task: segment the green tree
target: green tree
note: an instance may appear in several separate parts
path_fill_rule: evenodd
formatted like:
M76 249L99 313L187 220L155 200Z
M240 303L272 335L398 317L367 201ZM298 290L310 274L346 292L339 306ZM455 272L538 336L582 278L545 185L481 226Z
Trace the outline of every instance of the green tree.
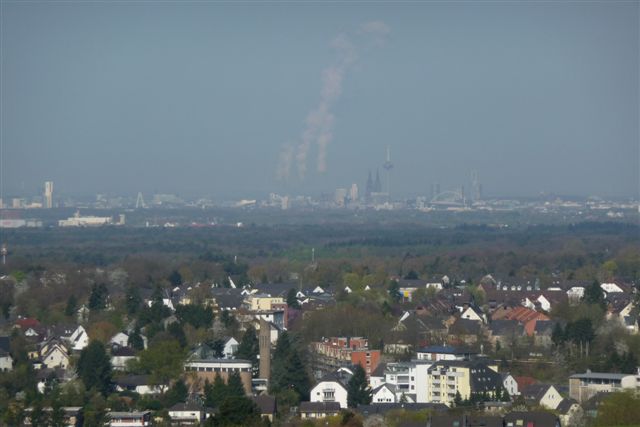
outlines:
M393 280L389 285L388 290L389 295L392 300L392 301L397 302L401 300L402 296L399 289L399 285L397 281Z
M179 322L173 322L168 326L167 331L180 345L180 346L184 348L186 346L187 342L186 336L182 327Z
M290 339L288 332L285 331L279 336L274 353L272 364L272 371L270 387L272 392L279 393L289 390L293 390L298 394L298 399L302 398L304 399L308 398L310 383L306 368L299 350Z
M299 308L299 304L296 295L297 295L297 291L293 288L288 291L286 301L288 307L297 308Z
M188 396L189 391L185 383L182 379L178 379L169 390L168 390L163 399L165 407L170 407L174 405L179 402L185 402Z
M132 284L127 287L125 298L125 303L128 315L132 315L136 314L139 310L142 303L142 299L140 295L138 287Z
M258 361L259 347L259 343L256 331L254 327L250 325L247 328L238 346L237 351L235 357L239 359L243 359L251 361L255 368Z
M604 307L605 303L604 293L601 287L599 282L596 280L586 287L584 293L583 299L584 303L597 305Z
M106 401L102 395L96 393L82 409L83 421L83 427L103 427L108 420L107 411L107 405Z
M168 279L172 286L178 286L182 284L182 277L178 270L173 270L169 276Z
M140 333L140 328L136 327L130 334L128 338L127 344L132 348L139 351L144 349L144 341Z
M76 368L77 373L82 380L87 390L95 388L105 396L112 390L112 382L111 380L112 368L109 357L106 352L104 346L100 341L94 340L85 348L81 352Z
M620 392L616 393L611 393L602 403L598 408L598 414L594 424L597 426L637 426L640 419L640 397L634 395L633 392Z
M94 284L89 298L89 303L88 305L90 310L101 310L105 308L107 303L108 295L108 291L107 286L103 283L99 284Z
M220 426L247 426L245 427L258 426L261 424L260 415L260 410L252 400L245 397L232 396L225 399L223 403L220 406L216 424Z
M245 392L241 377L239 372L235 371L229 375L227 382L227 396L230 397L232 396L239 397L245 396Z
M348 397L348 407L354 408L361 404L366 405L371 403L371 391L368 385L365 372L361 365L355 365L354 372L347 385Z
M73 316L76 312L78 308L77 305L77 298L72 293L67 300L67 303L64 312L66 316Z
M36 426L42 426L48 424L48 418L45 412L44 413L42 400L39 398L32 403L32 408L30 416L31 425Z
M150 347L140 353L140 368L151 376L151 381L153 385L158 385L164 390L172 379L177 378L182 371L185 355L179 343L175 340L161 341L149 346Z
M217 407L223 402L227 395L227 386L224 381L220 376L216 376L214 380L213 384L209 383L205 384L205 405L212 408Z

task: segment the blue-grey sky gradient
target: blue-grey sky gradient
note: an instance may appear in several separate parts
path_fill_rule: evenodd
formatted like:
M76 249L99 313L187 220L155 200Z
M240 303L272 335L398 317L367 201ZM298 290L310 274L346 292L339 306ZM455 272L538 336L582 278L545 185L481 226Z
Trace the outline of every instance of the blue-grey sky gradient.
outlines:
M437 182L444 189L470 183L470 170L477 170L486 195L535 195L542 191L576 195L637 196L639 184L639 2L374 2L370 3L64 2L1 2L2 63L2 185L5 194L39 191L44 180L54 180L57 193L76 194L149 192L249 196L271 191L296 193L326 191L356 183L363 187L368 172L383 164L386 146L391 145L393 191L429 194L430 185ZM391 30L384 43L358 43L357 60L344 74L341 95L331 104L334 121L324 174L316 170L317 145L311 145L307 175L301 180L293 169L287 183L275 178L283 145L298 146L308 113L320 103L323 70L339 61L331 42L341 34L357 39L360 25L374 21L384 22Z

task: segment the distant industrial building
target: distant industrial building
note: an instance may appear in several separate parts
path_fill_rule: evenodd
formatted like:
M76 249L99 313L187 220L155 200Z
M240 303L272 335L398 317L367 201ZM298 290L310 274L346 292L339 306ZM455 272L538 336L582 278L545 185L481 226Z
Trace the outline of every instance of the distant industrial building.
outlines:
M61 227L87 227L107 225L114 223L111 217L84 216L80 216L79 210L74 216L67 219L58 221L58 225Z
M51 209L53 206L53 190L54 186L52 181L46 181L44 184L44 208Z

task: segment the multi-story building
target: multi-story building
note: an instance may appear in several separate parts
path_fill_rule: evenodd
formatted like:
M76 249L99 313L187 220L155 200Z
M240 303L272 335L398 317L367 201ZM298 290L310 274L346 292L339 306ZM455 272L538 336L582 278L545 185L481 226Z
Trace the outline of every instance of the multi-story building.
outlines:
M324 373L332 372L342 367L348 367L356 364L362 366L368 377L377 367L380 361L380 350L373 350L369 348L367 339L359 337L332 337L319 342L315 342L311 343L311 347L313 368L319 378Z
M252 363L250 361L238 359L228 359L206 358L204 359L192 357L185 363L186 381L201 390L207 380L212 384L216 377L220 376L226 383L230 375L236 372L239 373L247 396L251 394Z
M427 386L428 402L441 403L451 406L458 394L463 400L472 398L473 395L479 396L484 394L490 396L495 393L498 387L501 386L502 380L497 371L497 366L491 366L481 361L441 361L433 364L428 370Z
M576 400L580 403L586 402L597 393L604 392L606 393L627 390L640 390L640 369L634 374L610 373L604 373L592 372L589 370L582 374L575 374L569 377L570 397Z

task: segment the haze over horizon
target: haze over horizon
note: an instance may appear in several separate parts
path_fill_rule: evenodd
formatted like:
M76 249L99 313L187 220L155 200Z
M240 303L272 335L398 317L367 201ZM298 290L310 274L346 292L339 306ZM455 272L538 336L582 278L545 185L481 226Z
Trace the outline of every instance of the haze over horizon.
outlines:
M54 181L58 194L127 193L147 192L244 196L270 192L295 193L327 191L357 183L363 189L369 171L382 170L387 145L392 148L392 193L428 194L431 184L439 183L443 190L469 184L471 170L476 170L487 195L532 196L542 192L572 195L638 196L640 183L639 2L539 3L317 3L91 2L2 2L0 7L1 63L1 173L3 194L36 193L46 179Z

